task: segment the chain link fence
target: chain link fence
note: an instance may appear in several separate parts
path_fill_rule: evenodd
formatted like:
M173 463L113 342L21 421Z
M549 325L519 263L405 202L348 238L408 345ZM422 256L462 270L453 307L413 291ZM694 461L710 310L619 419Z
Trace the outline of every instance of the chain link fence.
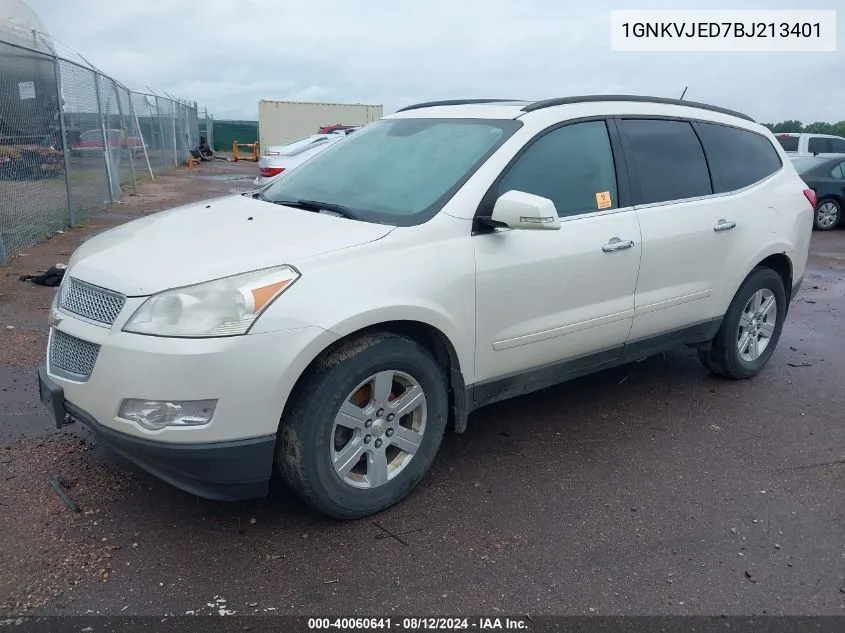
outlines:
M213 141L213 121L206 111L201 119L196 103L165 96L135 92L83 61L69 59L59 54L48 39L33 32L26 44L4 40L0 31L0 265L5 265L10 257L56 233L104 210L111 203L121 199L124 192L137 190L138 183L186 162L191 149L198 147L201 134Z

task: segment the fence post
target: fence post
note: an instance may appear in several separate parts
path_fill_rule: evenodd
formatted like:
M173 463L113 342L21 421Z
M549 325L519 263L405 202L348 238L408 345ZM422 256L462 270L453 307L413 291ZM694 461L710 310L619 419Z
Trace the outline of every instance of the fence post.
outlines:
M190 119L190 109L187 105L185 108L185 122L186 146L187 144L186 151L189 153L192 148L192 142L194 141L192 132L193 132ZM198 139L196 139L196 143L198 146Z
M129 139L124 121L124 114L121 102L120 94L118 85L116 81L111 79L116 97L119 117L121 122L121 129L125 137L123 140L126 146L126 151L128 155L133 184L133 191L137 194L137 182L134 164L134 147L130 147L128 143ZM127 90L127 97L131 99Z
M136 109L134 107L134 103L131 92L127 91L129 95L129 101L130 107L137 131L141 140L145 161L152 180L155 180L154 174L150 162L147 147L147 143L141 130L139 120Z
M102 97L100 85L100 74L96 72L94 74L96 96L104 149L104 158L106 166L106 171L108 183L110 201L115 203L114 188L114 181L112 171L112 165L110 149L110 140L108 137L105 125Z
M64 165L69 227L73 228L76 225L75 212L72 193L69 149L67 139L64 111L64 96L62 86L61 70L60 61L57 53L53 58L54 63L56 83L56 88L59 106L59 122L61 146Z
M175 167L179 164L178 155L178 149L176 127L176 106L175 102L171 99L170 101L171 105L171 113L172 129L174 149L174 161L173 166Z
M164 124L159 103L159 97L155 95L156 112L159 125L160 139L161 148L160 149L160 154L162 162L162 167L165 171L167 167L166 162L166 149L164 128Z

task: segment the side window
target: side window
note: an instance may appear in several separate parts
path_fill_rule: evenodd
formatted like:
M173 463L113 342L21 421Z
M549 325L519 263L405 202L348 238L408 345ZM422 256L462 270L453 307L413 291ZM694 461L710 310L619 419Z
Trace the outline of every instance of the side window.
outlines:
M833 153L841 153L845 154L845 139L833 138L828 139L829 143L829 151Z
M563 126L547 133L535 141L510 168L501 181L498 188L499 195L511 190L516 190L544 197L553 200L559 216L568 216L598 210L618 207L616 177L612 151L605 121L590 121Z
M738 190L760 181L779 170L782 166L778 153L766 137L748 130L710 123L697 123L696 126L707 157L710 169L719 175L718 187L714 187L717 193Z
M640 186L641 194L639 204L662 202L697 197L713 193L710 176L703 149L690 123L684 121L639 119L628 119L621 122L630 147Z
M810 137L808 141L808 152L812 154L819 153L825 153L829 151L828 146L828 139L821 137Z
M841 162L835 166L831 172L831 177L836 179L845 180L845 162Z

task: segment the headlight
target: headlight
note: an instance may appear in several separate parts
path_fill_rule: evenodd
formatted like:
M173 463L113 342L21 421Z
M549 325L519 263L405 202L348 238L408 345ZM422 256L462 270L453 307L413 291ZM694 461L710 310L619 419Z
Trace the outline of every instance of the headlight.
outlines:
M266 308L299 278L299 272L289 266L279 266L176 289L168 290L152 296L143 303L128 321L122 330L128 332L169 337L219 337L241 335L245 334Z
M207 424L213 417L218 400L183 401L154 401L134 399L124 399L119 409L118 417L135 422L148 430L159 430L169 426L194 426Z

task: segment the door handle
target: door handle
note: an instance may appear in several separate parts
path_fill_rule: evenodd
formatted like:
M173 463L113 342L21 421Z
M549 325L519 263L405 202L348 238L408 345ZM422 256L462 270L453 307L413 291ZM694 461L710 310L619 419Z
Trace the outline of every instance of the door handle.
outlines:
M618 238L612 238L608 243L602 246L602 252L608 253L628 249L634 246L634 242L631 240L623 241Z
M730 230L736 227L736 222L730 222L723 219L720 219L716 225L714 225L713 230L717 232L723 231Z

